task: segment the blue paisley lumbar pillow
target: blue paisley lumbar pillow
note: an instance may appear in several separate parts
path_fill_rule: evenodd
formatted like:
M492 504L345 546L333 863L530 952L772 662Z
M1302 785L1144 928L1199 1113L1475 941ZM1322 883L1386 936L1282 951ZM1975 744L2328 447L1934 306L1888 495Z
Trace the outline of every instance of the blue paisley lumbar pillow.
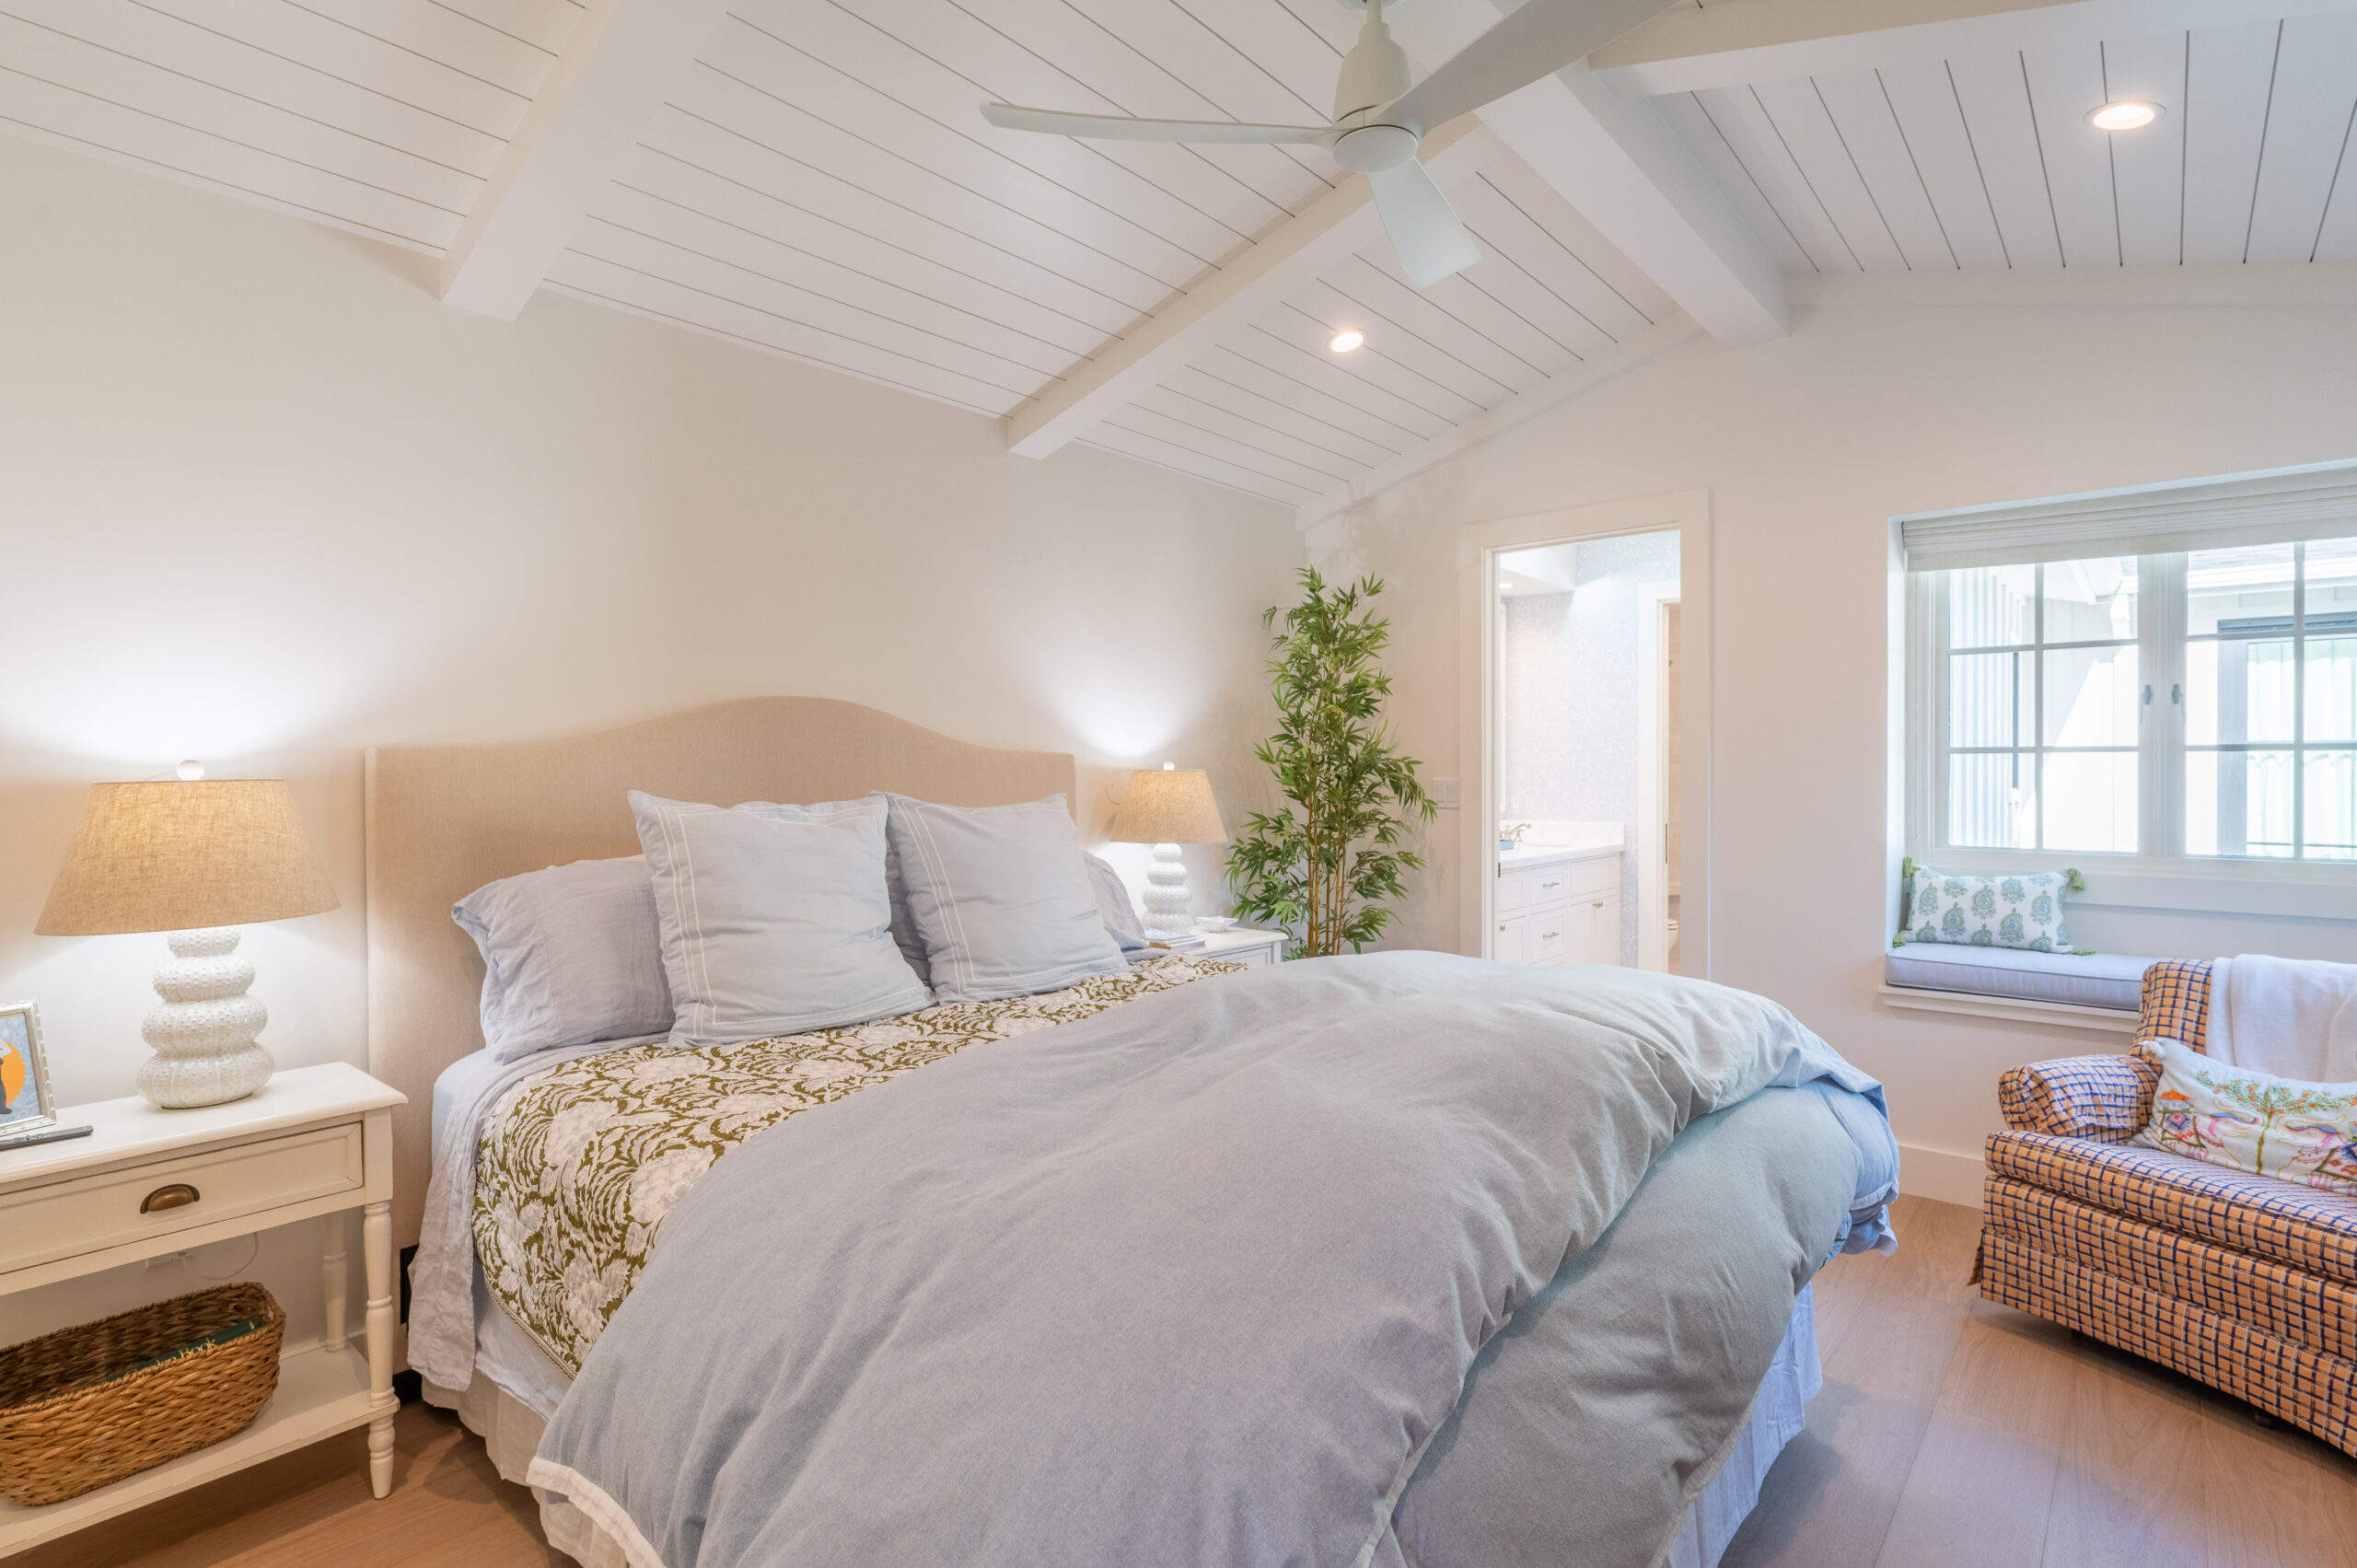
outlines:
M2071 952L2062 902L2072 874L2067 871L1990 877L1944 875L1919 864L1913 874L1906 939L1912 942L1970 945L2045 952Z

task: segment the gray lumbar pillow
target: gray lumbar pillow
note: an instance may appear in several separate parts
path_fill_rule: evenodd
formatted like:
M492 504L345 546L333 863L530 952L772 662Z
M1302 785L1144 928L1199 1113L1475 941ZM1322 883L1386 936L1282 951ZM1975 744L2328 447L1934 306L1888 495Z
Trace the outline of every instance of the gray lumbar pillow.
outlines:
M1062 795L1019 805L973 808L945 807L891 794L889 817L888 828L914 925L925 944L935 1000L942 1002L982 1000L1045 992L1125 968L1126 960L1108 929Z
M452 918L475 940L486 968L479 1011L486 1046L499 1061L511 1062L539 1051L664 1033L673 1028L674 1008L664 969L651 871L644 857L582 861L488 883L452 907Z
M1117 870L1103 859L1083 852L1103 924L1126 957L1151 950L1141 919Z
M672 1043L691 1046L735 1043L855 1023L913 1011L933 1000L892 942L885 865L886 807L876 798L805 807L751 803L729 808L671 801L633 791L629 797L652 874L665 968L677 1010Z

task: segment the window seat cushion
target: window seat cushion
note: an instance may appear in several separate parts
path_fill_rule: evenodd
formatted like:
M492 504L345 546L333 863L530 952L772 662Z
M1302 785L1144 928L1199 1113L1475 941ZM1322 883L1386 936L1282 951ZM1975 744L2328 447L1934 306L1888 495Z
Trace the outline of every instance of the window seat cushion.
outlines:
M2139 1009L2142 972L2154 959L2123 955L2045 953L1995 947L1911 942L1887 953L1885 981L1895 986L1969 993L2006 998L2111 1008L2132 1014Z

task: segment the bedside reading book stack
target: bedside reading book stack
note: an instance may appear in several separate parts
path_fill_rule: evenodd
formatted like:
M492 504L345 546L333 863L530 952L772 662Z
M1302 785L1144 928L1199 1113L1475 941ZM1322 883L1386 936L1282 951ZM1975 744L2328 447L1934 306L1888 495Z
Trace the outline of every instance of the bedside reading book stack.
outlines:
M1144 929L1144 934L1149 943L1177 952L1202 950L1206 945L1204 937L1197 933L1175 933L1149 926Z

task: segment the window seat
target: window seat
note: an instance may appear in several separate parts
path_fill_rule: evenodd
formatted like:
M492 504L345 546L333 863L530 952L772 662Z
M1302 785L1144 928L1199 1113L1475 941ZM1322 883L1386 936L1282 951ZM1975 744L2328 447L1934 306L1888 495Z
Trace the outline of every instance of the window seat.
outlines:
M1969 993L2008 1000L2105 1009L2134 1015L2139 1008L2142 976L2153 958L2112 954L2059 954L1953 944L1910 943L1889 950L1885 958L1885 981L1890 987Z

